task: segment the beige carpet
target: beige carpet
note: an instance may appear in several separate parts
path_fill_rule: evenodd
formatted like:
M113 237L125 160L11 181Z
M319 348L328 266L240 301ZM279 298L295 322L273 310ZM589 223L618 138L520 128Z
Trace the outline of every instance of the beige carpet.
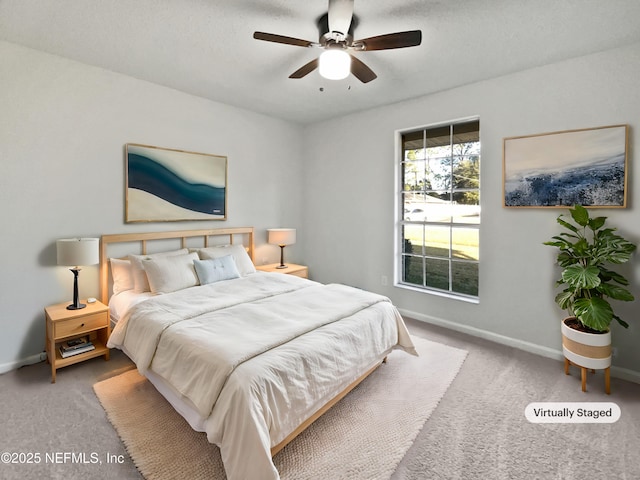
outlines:
M413 337L420 357L414 357L400 351L393 351L386 363L273 458L282 480L297 480L327 478L372 480L389 478L459 371L466 356L466 351ZM194 432L147 380L133 370L95 384L94 389L111 422L117 431L134 463L147 480L171 480L178 478L222 480L226 478L218 448L208 443L205 434Z

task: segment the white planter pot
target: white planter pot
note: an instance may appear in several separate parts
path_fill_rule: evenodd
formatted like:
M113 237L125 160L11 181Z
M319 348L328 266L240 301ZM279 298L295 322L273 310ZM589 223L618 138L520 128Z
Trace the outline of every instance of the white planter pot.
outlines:
M578 366L590 369L605 369L611 366L611 332L597 334L582 332L571 328L565 325L564 319L561 323L563 350L565 358Z

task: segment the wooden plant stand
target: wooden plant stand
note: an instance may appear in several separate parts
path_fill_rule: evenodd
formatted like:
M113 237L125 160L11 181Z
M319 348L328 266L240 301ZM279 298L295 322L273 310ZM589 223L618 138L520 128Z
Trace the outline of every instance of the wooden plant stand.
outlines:
M581 368L581 375L582 391L586 393L587 368L574 363L569 360L565 357L564 362L565 370L565 374L568 375L570 374L569 369L571 365ZM610 395L610 367L606 367L604 370L605 384L605 393ZM595 373L595 369L590 369L592 373Z

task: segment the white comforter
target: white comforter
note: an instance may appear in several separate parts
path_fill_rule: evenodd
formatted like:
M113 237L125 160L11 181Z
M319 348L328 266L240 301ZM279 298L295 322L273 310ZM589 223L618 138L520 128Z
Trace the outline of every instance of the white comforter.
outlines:
M109 346L125 349L143 374L149 369L161 377L194 406L205 422L208 439L220 447L228 479L272 480L280 478L271 460L270 449L282 441L302 422L397 346L416 354L401 316L385 297L342 285L323 285L290 275L257 273L242 278L184 290L152 298L133 307L118 323L109 341Z

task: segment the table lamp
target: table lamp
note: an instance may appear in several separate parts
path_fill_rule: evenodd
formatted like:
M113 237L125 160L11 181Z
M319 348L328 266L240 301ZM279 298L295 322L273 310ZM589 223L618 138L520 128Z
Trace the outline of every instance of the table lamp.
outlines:
M281 250L281 254L280 263L276 268L281 269L289 267L284 264L283 257L283 253L285 245L290 245L295 244L296 240L296 230L288 228L278 228L274 229L268 229L268 243L280 246Z
M71 239L61 239L57 241L57 264L63 266L74 266L70 270L74 275L74 280L73 303L67 306L67 309L74 310L85 308L87 305L79 303L78 292L78 275L81 269L80 266L93 265L99 263L99 238L73 238Z

